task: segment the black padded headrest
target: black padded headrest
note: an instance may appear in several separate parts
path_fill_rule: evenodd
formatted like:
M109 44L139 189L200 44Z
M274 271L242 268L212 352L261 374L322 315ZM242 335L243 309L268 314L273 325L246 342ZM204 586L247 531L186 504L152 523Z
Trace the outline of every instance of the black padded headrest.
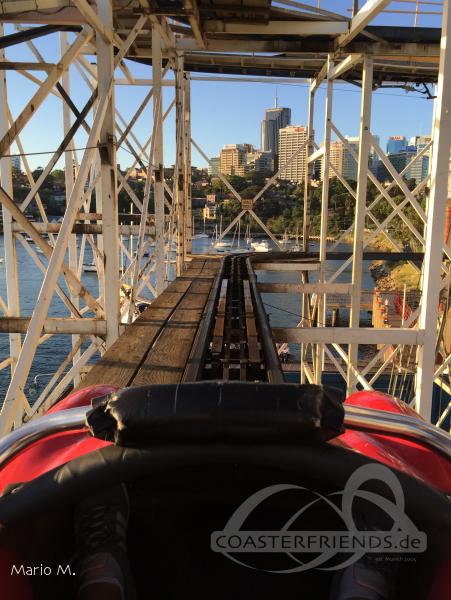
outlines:
M164 443L197 443L218 441L236 443L307 442L327 440L342 434L344 416L343 399L340 391L318 385L276 384L242 382L213 382L208 382L173 385L154 385L124 389L93 401L93 409L87 415L87 424L93 436L109 441L121 446L143 447Z

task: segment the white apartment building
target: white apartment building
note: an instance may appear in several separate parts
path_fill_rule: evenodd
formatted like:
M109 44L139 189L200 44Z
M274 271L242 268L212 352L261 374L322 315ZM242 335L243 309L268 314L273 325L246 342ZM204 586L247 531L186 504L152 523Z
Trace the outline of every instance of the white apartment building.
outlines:
M304 180L305 172L305 166L306 150L305 148L296 154L296 153L306 141L307 137L307 127L298 125L300 126L287 126L279 130L279 167L281 170L279 177L281 179L298 183ZM292 158L295 153L296 157Z

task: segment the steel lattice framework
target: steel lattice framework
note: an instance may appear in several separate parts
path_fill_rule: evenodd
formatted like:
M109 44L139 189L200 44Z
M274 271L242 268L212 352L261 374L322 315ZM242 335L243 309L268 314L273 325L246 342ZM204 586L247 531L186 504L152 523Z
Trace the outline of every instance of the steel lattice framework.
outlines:
M191 251L191 147L209 160L191 134L190 81L237 74L255 81L268 77L310 82L307 140L251 200L223 235L248 212L278 245L279 241L252 209L284 167L302 151L306 158L303 233L304 250L308 251L313 164L322 157L325 174L334 171L355 201L355 220L345 235L353 234L353 254L331 277L325 270L328 230L329 178L323 177L318 282L309 282L307 269L300 272L299 292L304 317L296 328L273 329L276 341L301 343L301 381L320 382L326 356L345 378L350 392L360 387L370 389L396 353L406 346L414 348L417 356L416 406L423 417L430 421L433 383L439 384L449 393L451 357L445 354L442 337L443 311L438 310L442 291L448 288L451 277L451 249L443 240L443 225L446 211L451 133L451 17L447 0L443 2L442 29L372 27L372 20L390 4L388 0L369 0L352 18L289 0L274 2L258 0L248 5L232 0L227 5L193 0L166 3L143 0L24 0L0 2L0 201L2 205L7 295L0 299L0 331L9 335L10 356L0 364L0 369L11 372L9 385L0 416L1 434L48 408L71 382L77 384L87 362L113 344L133 315L136 303L145 289L154 297L163 291L172 274L181 275ZM363 250L380 233L397 253L403 250L387 229L392 220L399 218L424 254L421 281L421 304L399 328L360 328ZM431 154L428 176L411 191L402 177L411 165L398 174L371 131L372 93L385 82L436 84L436 96L431 143L422 150ZM64 138L35 182L20 138L30 120L40 118L39 107L52 95L61 105ZM71 349L33 405L25 395L26 382L38 347L54 335L71 336ZM358 82L361 88L360 143L356 153L334 122L333 104L336 81ZM67 204L62 223L50 223L39 194L44 180L63 156ZM44 278L32 315L20 315L19 266L16 257L16 246L22 245ZM326 328L327 295L338 292L351 296L350 328ZM37 86L18 116L13 119L8 102L15 90L6 88L6 72L13 70ZM341 176L331 156L332 135L343 142L357 163L357 184L355 190ZM19 150L31 189L20 203L13 198L11 157L13 143ZM165 120L175 118L176 158L172 183L165 180L163 149ZM131 118L125 118L115 95L122 86L144 86L147 92ZM326 85L324 145L319 145L313 130L315 95L320 85ZM91 248L98 279L98 295L87 290L81 277L86 248ZM394 180L387 189L381 184L367 166L372 147ZM46 62L39 49L40 38L59 33L60 55L54 63ZM135 224L118 224L118 194L124 189L135 209ZM358 344L379 344L380 350L362 370L358 367ZM128 181L135 166L147 172L143 198L138 197ZM17 44L27 46L35 58L32 62L8 61L8 51ZM116 152L120 146L133 156L133 164L125 175L117 169ZM84 84L87 102L77 107L70 90L75 76ZM53 297L58 296L68 311L66 317L48 317ZM373 210L382 199L390 205L391 213L380 223ZM133 72L136 65L152 65L152 79L145 79ZM150 111L147 140L143 143L136 132ZM353 277L349 283L336 283L337 277L351 264ZM367 200L368 180L378 187L378 196L369 204ZM405 198L396 205L389 190L397 186ZM38 209L40 220L31 222L27 209L32 203ZM172 101L164 111L162 90L169 87ZM221 173L217 174L238 200L244 200ZM126 247L123 236L135 235L137 246ZM84 152L76 151L76 137L84 134ZM428 189L427 208L421 206L418 196ZM412 208L423 223L420 229L410 218ZM4 35L3 24L13 24L16 32ZM127 256L128 267L120 272L120 255ZM95 213L89 212L95 191ZM365 234L366 223L373 225L370 235ZM444 359L436 365L438 351Z

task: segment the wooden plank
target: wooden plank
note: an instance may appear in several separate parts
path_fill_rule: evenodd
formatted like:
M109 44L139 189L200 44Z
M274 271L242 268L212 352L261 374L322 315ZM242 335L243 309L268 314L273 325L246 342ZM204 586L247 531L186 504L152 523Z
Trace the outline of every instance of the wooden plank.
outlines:
M213 260L209 259L207 261L206 259L201 274L202 276L211 277L216 277L219 271L221 264L221 262L217 260Z
M143 312L137 320L131 325L126 330L119 338L107 351L97 364L92 368L76 389L82 389L88 386L101 383L113 385L121 388L129 385L150 347L156 339L167 320L180 302L191 285L191 280L176 280L158 297L154 300L150 308Z
M132 385L167 384L180 382L184 372L200 321L213 281L204 281L195 279L190 288L169 319L132 381Z
M205 259L194 259L190 264L188 268L182 275L182 277L186 277L195 276L199 275L201 273L205 263Z

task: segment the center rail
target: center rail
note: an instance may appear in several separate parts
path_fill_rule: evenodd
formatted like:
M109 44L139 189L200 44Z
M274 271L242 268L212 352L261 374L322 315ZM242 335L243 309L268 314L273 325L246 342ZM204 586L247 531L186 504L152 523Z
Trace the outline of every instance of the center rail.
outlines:
M245 256L229 256L224 259L222 268L213 287L196 340L193 347L184 376L182 381L195 381L217 379L228 381L265 381L275 383L284 383L284 378L267 318L257 287L257 283L250 259Z

